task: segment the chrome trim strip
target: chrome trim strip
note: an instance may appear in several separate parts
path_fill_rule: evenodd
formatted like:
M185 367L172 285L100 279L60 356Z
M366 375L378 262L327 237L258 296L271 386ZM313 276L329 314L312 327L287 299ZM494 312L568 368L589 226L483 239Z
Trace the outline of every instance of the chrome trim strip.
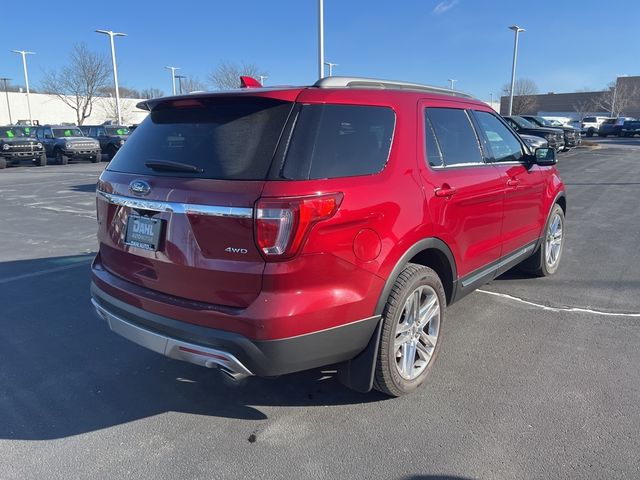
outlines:
M529 245L518 251L504 258L496 264L488 268L486 268L473 275L467 279L462 281L462 286L466 287L474 283L490 273L499 269L512 261L517 258L524 255L529 252L535 247L535 243L530 245Z
M137 198L108 193L97 190L96 193L97 197L102 198L112 204L127 207L151 211L172 213L234 218L253 218L253 208L243 207L219 206L160 201Z
M100 305L93 297L91 301L99 316L106 321L112 331L129 340L141 346L171 358L184 361L209 368L219 366L226 370L233 378L238 379L254 374L234 356L227 352L186 342L162 335L145 329L133 324L110 312ZM202 351L202 355L197 353Z

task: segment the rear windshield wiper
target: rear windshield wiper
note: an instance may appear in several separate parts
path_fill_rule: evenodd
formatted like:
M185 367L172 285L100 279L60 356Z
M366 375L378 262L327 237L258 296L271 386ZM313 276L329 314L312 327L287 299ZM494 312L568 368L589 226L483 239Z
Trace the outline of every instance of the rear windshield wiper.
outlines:
M163 160L151 160L145 162L145 166L153 170L162 171L175 171L184 172L203 173L203 169L194 165L178 162Z

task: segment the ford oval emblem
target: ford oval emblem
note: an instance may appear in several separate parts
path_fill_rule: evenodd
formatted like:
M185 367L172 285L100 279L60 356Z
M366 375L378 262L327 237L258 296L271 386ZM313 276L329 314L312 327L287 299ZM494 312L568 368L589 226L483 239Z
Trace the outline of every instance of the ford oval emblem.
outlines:
M143 196L149 193L151 189L150 184L143 180L133 180L129 185L129 190L136 195L139 195Z

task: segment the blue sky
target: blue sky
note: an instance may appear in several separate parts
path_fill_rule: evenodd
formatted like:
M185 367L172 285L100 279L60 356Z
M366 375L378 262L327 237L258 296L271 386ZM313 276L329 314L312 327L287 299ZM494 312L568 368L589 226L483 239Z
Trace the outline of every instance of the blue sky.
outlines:
M513 34L507 27L515 22L528 30L521 35L518 76L535 80L541 93L602 88L619 74L640 75L640 58L637 51L640 22L640 3L636 0L525 1L481 0L325 0L326 59L339 64L333 74L376 77L446 85L448 78L458 79L456 87L487 100L491 91L496 96L510 76ZM97 28L126 32L130 35L116 40L121 85L137 88L156 87L168 93L171 87L169 73L162 68L167 64L182 67L182 73L203 79L222 60L254 62L268 72L267 84L310 84L317 78L317 0L225 1L219 0L179 2L130 0L125 2L75 2L67 8L48 1L29 1L30 8L23 11L29 22L19 21L16 9L0 30L0 76L8 76L22 84L22 70L19 56L8 51L18 49L36 51L37 55L29 57L30 82L36 89L43 72L65 61L73 42L86 42L91 49L108 53L107 38L92 32Z

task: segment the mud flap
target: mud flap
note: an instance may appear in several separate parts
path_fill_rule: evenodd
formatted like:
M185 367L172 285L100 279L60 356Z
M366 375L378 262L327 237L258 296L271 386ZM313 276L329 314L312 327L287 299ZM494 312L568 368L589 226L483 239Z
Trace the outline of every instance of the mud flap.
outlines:
M366 347L362 352L352 359L341 363L337 367L337 378L341 383L349 388L362 393L366 393L372 390L375 372L376 360L380 341L382 320L380 319L374 332Z

